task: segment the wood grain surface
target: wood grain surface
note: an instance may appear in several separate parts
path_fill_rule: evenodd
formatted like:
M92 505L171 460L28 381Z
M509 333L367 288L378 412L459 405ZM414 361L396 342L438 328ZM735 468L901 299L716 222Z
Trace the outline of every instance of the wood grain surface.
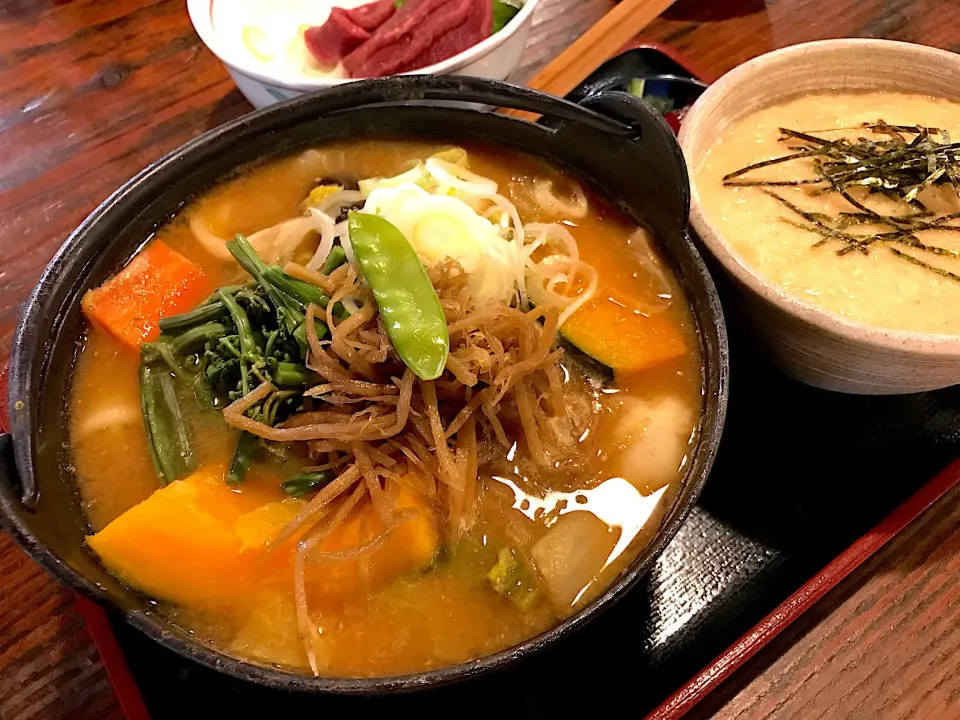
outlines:
M40 273L69 232L114 189L148 163L200 133L250 109L221 66L192 32L182 0L0 0L0 364L7 359L10 340L24 301ZM960 496L956 493L938 504L736 677L698 712L733 717L960 718L958 555L960 548ZM826 37L887 37L960 50L960 2L947 0L680 0L644 34L671 44L706 72L718 75L745 60L778 46ZM8 536L0 534L0 719L122 718L103 668L71 597L16 548ZM542 0L522 63L513 80L527 80L614 6L612 0Z

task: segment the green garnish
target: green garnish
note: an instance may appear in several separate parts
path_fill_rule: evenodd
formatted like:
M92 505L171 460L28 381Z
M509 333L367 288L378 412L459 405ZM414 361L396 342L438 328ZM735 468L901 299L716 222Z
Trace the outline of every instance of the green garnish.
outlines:
M336 474L331 470L324 470L315 472L303 473L287 480L282 485L283 490L288 496L295 497L300 497L319 489L333 480Z
M637 97L642 99L653 107L659 114L664 115L675 109L675 101L672 97L657 95L645 95L646 83L643 78L632 78L627 87L627 92Z
M643 98L645 87L645 80L642 78L632 78L628 84L627 88L627 92L637 97Z
M407 367L421 380L434 380L443 373L449 352L449 334L444 312L437 294L412 245L394 225L378 215L351 211L348 216L348 230L351 244L362 274L369 285L377 304L384 327L394 348Z
M847 130L867 130L886 139L872 140L864 137L827 139L810 132L780 128L781 142L790 142L793 153L744 167L724 177L724 186L758 186L805 222L786 217L785 222L821 236L813 247L819 247L832 240L843 244L835 253L840 256L853 252L868 254L875 244L884 245L895 257L960 283L960 276L931 264L916 255L893 246L898 245L920 253L960 258L960 252L920 241L915 234L922 231L960 231L960 226L951 222L960 219L960 213L934 213L919 200L918 195L928 187L949 185L960 197L960 143L952 143L948 131L930 127L894 125L879 120ZM816 194L838 194L851 205L851 211L832 216L803 210L770 188L801 186ZM813 171L814 177L791 180L768 180L744 177L769 166L804 160ZM879 213L854 197L850 191L860 187L866 188L869 194L879 193L902 204L904 211L894 214ZM882 232L853 232L857 226L879 226L887 229Z
M538 595L538 589L534 577L519 561L513 551L508 547L504 547L499 551L497 564L489 571L487 578L494 590L512 601L522 610L527 611L536 600Z
M342 246L338 245L332 248L325 261L321 269L321 274L328 275L347 262L346 254Z
M492 33L495 34L504 28L519 12L522 7L522 3L517 0L492 0L493 14L493 22Z
M157 351L156 344L145 344L141 349L142 363L139 370L141 405L151 458L162 487L180 478L195 469L195 462L191 447L190 432L181 410L170 370L163 355Z
M241 484L245 478L253 459L255 453L257 441L257 437L244 431L241 431L233 457L225 479L228 484L235 485Z

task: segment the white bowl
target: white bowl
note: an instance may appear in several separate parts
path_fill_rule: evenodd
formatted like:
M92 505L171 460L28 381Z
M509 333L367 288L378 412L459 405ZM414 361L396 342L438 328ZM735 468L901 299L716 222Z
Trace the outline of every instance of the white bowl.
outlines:
M187 0L188 13L196 31L208 49L221 60L245 97L257 108L291 98L305 93L351 81L350 79L322 78L308 80L286 77L270 72L252 57L238 51L219 37L213 25L212 10L213 0ZM534 10L540 0L526 0L525 4L505 28L459 54L438 63L404 74L466 75L504 80L518 65L530 31Z
M960 55L910 43L868 39L846 39L814 42L792 46L755 58L726 74L703 94L684 119L679 138L691 175L691 224L705 246L731 278L737 310L742 313L763 349L787 374L806 383L826 389L859 394L898 394L936 389L960 384L960 336L927 334L882 328L852 321L801 300L763 278L732 249L702 205L695 178L705 153L731 124L759 108L821 90L902 90L960 101Z

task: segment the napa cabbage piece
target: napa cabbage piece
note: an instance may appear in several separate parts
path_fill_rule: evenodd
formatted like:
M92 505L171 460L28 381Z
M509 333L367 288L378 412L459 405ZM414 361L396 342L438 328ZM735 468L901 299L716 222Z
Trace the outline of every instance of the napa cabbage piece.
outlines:
M542 538L536 542L531 551L531 558L544 582L547 594L556 607L564 609L572 607L585 596L589 588L604 567L615 546L619 531L613 529L593 514L585 511L576 511L561 516Z

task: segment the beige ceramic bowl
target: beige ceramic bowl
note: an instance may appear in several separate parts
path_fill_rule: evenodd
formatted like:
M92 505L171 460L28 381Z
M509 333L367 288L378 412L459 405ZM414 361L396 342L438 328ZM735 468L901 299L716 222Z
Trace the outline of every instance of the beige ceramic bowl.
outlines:
M789 47L752 59L724 76L704 93L685 118L679 138L690 170L692 187L691 224L707 248L731 278L737 306L771 358L791 377L821 388L857 394L899 394L942 388L960 383L960 337L883 329L850 321L785 293L744 264L712 223L708 212L701 205L695 178L702 159L716 137L737 120L758 108L813 92L833 90L900 90L960 100L960 55L915 44L870 39L846 39L814 42Z

